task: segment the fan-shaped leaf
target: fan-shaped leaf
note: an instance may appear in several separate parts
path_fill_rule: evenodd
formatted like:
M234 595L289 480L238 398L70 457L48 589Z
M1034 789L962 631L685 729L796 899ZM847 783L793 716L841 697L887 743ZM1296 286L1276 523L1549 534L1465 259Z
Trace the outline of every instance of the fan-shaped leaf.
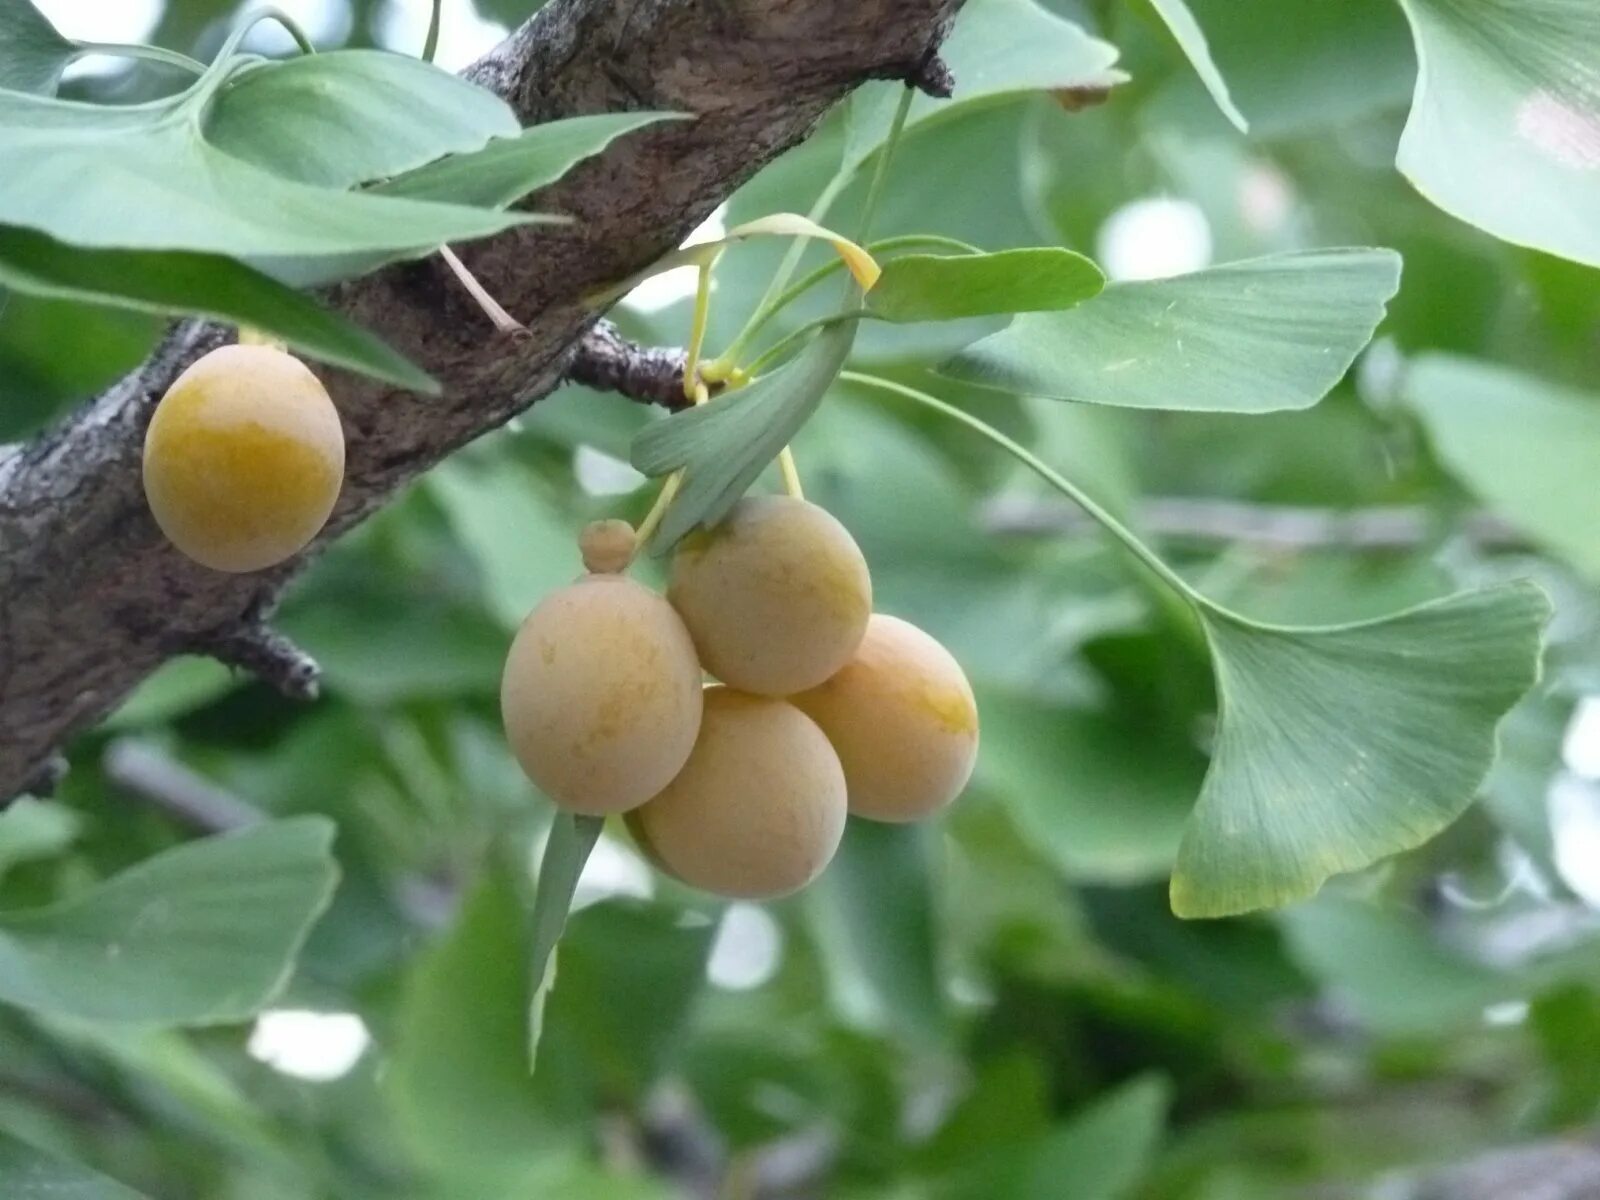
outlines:
M1335 249L1286 254L1229 264L1173 278L1112 284L1092 299L1066 312L1022 315L1003 330L973 344L938 368L942 374L989 388L1050 398L1130 407L1256 413L1308 407L1322 398L1340 379L1373 334L1399 284L1400 259L1393 251L1382 249Z

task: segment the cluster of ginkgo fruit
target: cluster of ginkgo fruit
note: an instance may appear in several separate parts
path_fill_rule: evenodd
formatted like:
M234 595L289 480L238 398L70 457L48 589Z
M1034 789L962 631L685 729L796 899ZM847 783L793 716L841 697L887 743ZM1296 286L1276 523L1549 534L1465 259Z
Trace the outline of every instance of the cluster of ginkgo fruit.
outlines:
M636 532L625 521L597 521L579 543L587 575L544 598L514 638L502 684L502 712L510 747L533 782L564 810L591 816L623 814L640 847L659 868L686 883L728 897L766 898L794 891L818 876L837 850L848 813L879 821L906 822L939 811L964 788L977 758L978 720L974 695L958 663L936 640L903 620L873 612L870 572L858 545L832 514L796 496L744 497L716 527L691 533L675 549L665 598L624 574L636 555ZM179 376L154 411L144 447L144 484L151 511L170 542L201 565L230 573L266 569L302 550L325 524L343 483L344 443L337 410L314 373L274 345L240 344L214 349Z
M680 881L720 896L753 899L787 895L818 877L838 848L848 814L896 823L928 816L955 799L971 775L977 751L978 717L972 689L954 658L933 638L905 621L873 612L870 574L861 551L846 529L822 507L788 495L746 496L713 528L692 533L674 551L665 598L622 573L635 556L634 529L622 521L599 522L586 529L580 544L588 575L546 597L525 620L513 643L502 683L502 712L511 747L531 780L564 809L590 815L623 814L636 842L654 864Z

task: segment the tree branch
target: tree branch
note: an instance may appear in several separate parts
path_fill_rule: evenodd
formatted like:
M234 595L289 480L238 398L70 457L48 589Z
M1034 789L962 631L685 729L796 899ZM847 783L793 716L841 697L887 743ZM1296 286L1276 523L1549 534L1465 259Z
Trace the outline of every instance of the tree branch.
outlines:
M348 443L345 489L321 539L300 559L257 575L222 575L188 562L165 542L146 510L140 483L140 449L152 407L184 365L227 338L224 329L194 321L175 328L145 365L47 435L0 459L0 797L14 796L70 735L94 723L173 652L198 640L227 645L233 630L267 609L307 558L381 506L408 480L552 390L574 362L574 349L600 314L583 301L673 248L753 171L806 136L831 105L868 77L931 78L926 66L960 0L553 0L468 74L506 98L526 124L588 113L646 109L694 113L696 118L632 134L537 197L538 208L574 216L572 226L524 228L456 249L473 274L528 326L526 336L495 336L437 258L390 269L329 290L329 304L380 334L443 382L443 396L427 399L336 370L320 370L342 415Z
M567 373L568 380L599 390L613 391L640 402L658 404L674 411L688 405L683 384L686 354L680 349L642 347L624 338L610 322L600 321L578 343Z

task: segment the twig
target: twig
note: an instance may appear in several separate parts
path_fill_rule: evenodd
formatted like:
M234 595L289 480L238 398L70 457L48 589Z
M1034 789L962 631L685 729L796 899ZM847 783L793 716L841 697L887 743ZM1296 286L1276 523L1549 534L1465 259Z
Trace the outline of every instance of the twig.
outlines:
M109 744L100 763L106 779L195 831L210 834L231 832L263 821L263 814L250 803L219 787L165 753L132 738L121 738Z
M1472 513L1453 525L1445 522L1437 512L1418 506L1380 506L1343 510L1339 509L1257 504L1204 498L1153 497L1141 502L1134 519L1136 527L1156 537L1207 542L1246 543L1287 550L1329 547L1369 550L1403 550L1418 547L1449 533L1462 533L1484 548L1509 549L1527 545L1521 534L1495 515L1483 512ZM986 529L999 534L1081 533L1097 528L1076 506L1049 498L1002 496L983 506L982 521Z
M609 321L599 321L578 344L565 376L570 380L598 390L613 391L640 402L657 404L672 410L688 408L683 381L686 359L685 351L673 348L643 347L627 339Z
M304 702L314 701L319 693L320 668L313 658L288 638L269 626L264 612L257 610L236 625L222 632L191 640L185 649L206 654L228 665L249 671L287 698Z

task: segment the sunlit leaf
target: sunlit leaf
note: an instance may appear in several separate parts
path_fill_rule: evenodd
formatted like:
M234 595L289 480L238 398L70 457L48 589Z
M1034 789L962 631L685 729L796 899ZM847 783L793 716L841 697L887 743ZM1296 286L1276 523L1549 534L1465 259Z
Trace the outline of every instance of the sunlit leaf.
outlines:
M684 470L684 481L657 532L655 545L667 549L698 525L712 525L721 519L815 411L849 353L855 330L854 322L842 321L826 328L792 360L751 384L642 430L632 447L632 465L649 476Z
M1497 724L1537 679L1540 635L1550 604L1537 586L1520 582L1459 594L1385 618L1342 626L1298 628L1256 625L1207 607L1201 611L1216 667L1219 715L1212 763L1180 849L1171 887L1172 909L1184 917L1220 916L1289 903L1313 894L1327 878L1421 844L1455 819L1470 803L1494 760Z
M530 999L528 1012L527 1049L530 1070L535 1064L543 1025L545 1004L556 975L558 943L565 928L578 880L604 825L603 818L558 812L553 821L539 871L532 917L532 942L529 954Z
M1412 27L1419 63L1415 96L1396 160L1400 169L1425 196L1447 212L1502 239L1595 266L1600 265L1600 6L1577 0L1401 0Z
M1241 132L1247 132L1250 124L1234 103L1227 84L1213 59L1205 34L1184 0L1150 0L1152 6L1166 24L1208 91L1230 123Z
M1510 521L1592 578L1600 577L1600 417L1600 397L1494 365L1432 353L1411 362L1402 383L1406 399L1422 419L1439 459L1459 480Z
M144 1195L82 1165L43 1151L0 1130L0 1182L4 1183L6 1200L149 1200Z
M888 260L874 289L865 297L869 311L883 319L898 322L950 320L966 317L1067 309L1098 294L1105 285L1104 275L1090 259L1064 248L1039 247L970 255L907 254Z
M437 393L438 384L375 336L286 286L225 256L181 251L90 250L64 244L32 230L0 225L0 282L18 291L54 299L100 304L162 315L196 315L249 326L277 337L308 356L421 392Z
M61 76L75 54L75 45L60 35L46 17L28 0L6 0L0 7L0 89L53 96L58 86Z
M908 116L908 127L943 116L971 104L1061 89L1104 89L1128 78L1113 67L1118 57L1116 48L1085 33L1081 27L1052 13L1033 0L974 0L963 7L952 33L939 50L956 80L954 97L946 101L919 94L913 101ZM869 83L856 90L847 107L843 169L850 170L873 155L887 136L903 85L892 83Z
M943 374L985 387L1050 398L1130 407L1254 413L1303 408L1316 403L1337 383L1372 336L1399 284L1400 259L1392 250L1336 249L1287 254L1224 265L1169 279L1113 283L1096 297L1062 313L1021 315L1005 329L971 345L939 368Z
M0 1001L56 1015L155 1025L204 1025L240 1020L270 1003L286 982L307 932L330 900L337 873L330 851L334 827L323 818L304 817L265 824L239 833L197 841L163 853L50 908L0 915Z
M521 128L509 105L493 93L461 77L405 55L373 50L343 50L296 57L231 77L204 116L204 137L219 149L284 179L341 190L363 182L398 175L452 154L477 150L494 138L515 137ZM455 203L474 203L457 197L445 197Z

